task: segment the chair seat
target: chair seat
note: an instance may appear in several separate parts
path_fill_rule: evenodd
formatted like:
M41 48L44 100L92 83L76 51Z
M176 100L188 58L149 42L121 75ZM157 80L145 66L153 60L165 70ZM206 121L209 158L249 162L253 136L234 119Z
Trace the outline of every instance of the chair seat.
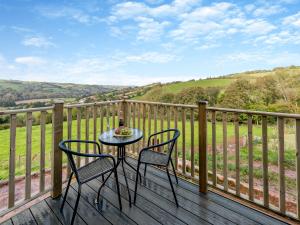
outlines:
M143 163L153 164L166 166L168 163L168 155L167 155L163 153L157 152L150 150L146 150L141 153L141 156L140 161Z
M78 169L78 176L81 183L82 183L86 182L95 177L99 176L104 173L110 171L114 168L112 161L108 158L99 158Z

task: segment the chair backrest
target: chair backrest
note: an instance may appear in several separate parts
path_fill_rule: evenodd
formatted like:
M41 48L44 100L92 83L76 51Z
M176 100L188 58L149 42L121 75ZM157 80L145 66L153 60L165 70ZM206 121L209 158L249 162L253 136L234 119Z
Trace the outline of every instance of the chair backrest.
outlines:
M159 135L169 134L168 136L172 137L168 140L159 144L159 146L163 147L164 146L168 145L168 149L166 153L168 156L168 162L171 158L171 157L175 144L177 140L180 135L180 131L177 129L168 129L151 135L148 140L148 146L150 145L151 139L151 138L156 136Z
M74 160L74 156L78 156L78 153L74 151L71 150L70 146L72 142L75 142L71 140L64 140L60 142L59 145L60 150L62 150L67 156L71 169L74 173L77 180L78 182L79 180L79 178L77 170L78 169L76 165ZM68 144L69 147L68 148L66 144Z

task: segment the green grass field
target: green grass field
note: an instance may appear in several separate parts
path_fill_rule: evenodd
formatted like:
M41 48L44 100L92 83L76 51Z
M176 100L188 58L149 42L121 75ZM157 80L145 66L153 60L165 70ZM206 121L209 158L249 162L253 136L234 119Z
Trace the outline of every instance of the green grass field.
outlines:
M208 79L198 80L194 80L183 82L169 83L162 85L162 94L169 93L177 94L178 93L187 88L196 87L200 87L204 88L211 87L218 87L225 88L231 83L235 81L235 79L233 78L218 78L214 79ZM145 100L149 99L148 92L143 95L134 97L133 99L141 100Z
M25 170L26 134L26 127L18 127L16 137L16 175L23 175ZM7 179L8 175L9 143L9 130L0 130L0 179L2 180ZM39 167L40 147L40 126L32 126L32 171L38 171ZM257 162L262 160L261 143L257 140L261 135L261 127L254 125L253 129L254 143L254 158ZM276 148L276 144L271 144L274 137L275 128L269 125L269 135L270 143L269 159L270 163L275 165L277 164L278 156ZM46 124L46 167L50 167L50 154L52 138L52 124ZM234 140L234 127L232 123L228 123L227 127L228 153L228 159L233 161L234 151L231 151ZM191 126L190 121L186 121L185 134L186 158L190 160L191 132ZM295 169L293 144L292 140L290 145L286 147L286 163L291 169ZM222 148L223 135L222 132L222 124L217 122L217 136L216 138L218 149ZM247 139L247 125L240 125L240 137L246 139ZM248 151L246 147L241 149L241 160L247 161ZM77 128L77 121L72 121L72 138L76 138ZM85 120L81 120L81 138L85 139L86 135L85 130ZM89 138L93 140L93 121L90 119L89 130ZM182 134L178 141L179 156L182 157L182 140L183 136ZM208 122L208 145L211 145L211 124ZM195 138L195 159L197 164L197 152L198 140ZM149 131L148 126L148 122L146 119L145 135L147 138ZM67 125L64 121L64 138L67 138ZM97 123L97 137L100 132L100 121L98 118ZM197 136L198 126L197 121L194 126L195 137ZM287 134L286 146L289 142L288 139L293 139L295 136ZM151 122L151 133L154 132L154 119ZM182 125L181 121L178 121L178 128L182 133ZM161 130L160 123L160 119L157 122L157 131ZM218 156L222 161L222 150L218 150ZM167 129L167 123L165 120L162 128ZM106 119L104 119L103 129L106 130ZM171 120L171 127L174 127L174 122ZM81 150L85 151L85 146L82 146ZM211 166L211 160L209 160L209 169ZM110 126L112 123L112 119L110 119ZM138 123L136 119L136 128Z
M199 80L183 82L173 83L168 84L163 86L163 91L167 93L174 93L174 94L178 93L184 89L186 88L197 87L201 87L205 88L210 87L225 87L227 86L234 81L235 81L235 79L231 79L225 78L224 79L220 78L218 79L211 79Z

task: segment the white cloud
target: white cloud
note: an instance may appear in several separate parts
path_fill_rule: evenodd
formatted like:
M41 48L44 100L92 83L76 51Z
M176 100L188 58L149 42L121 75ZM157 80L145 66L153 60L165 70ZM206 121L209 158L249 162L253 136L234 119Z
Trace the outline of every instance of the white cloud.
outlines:
M284 44L294 44L292 45L298 44L299 46L300 42L300 33L298 32L293 32L286 30L276 33L274 33L257 37L254 41L254 43L264 43L269 45Z
M165 29L170 23L166 21L160 22L153 20L155 19L143 17L139 17L135 20L139 22L138 23L139 30L137 39L140 40L147 41L151 40L155 40L159 39L164 32Z
M113 7L111 17L110 15L109 20L114 22L115 21L127 19L134 19L135 17L144 16L150 16L155 18L159 18L167 16L177 16L181 14L182 13L187 12L191 10L193 6L197 5L202 1L196 0L175 0L169 4L165 4L154 7L151 7L143 3L139 2L132 2L132 1L121 3L118 4Z
M125 57L125 59L127 62L131 62L148 63L157 63L161 64L170 62L176 60L177 58L175 55L162 53L156 52L148 52L138 55L129 55Z
M15 60L16 63L23 64L28 66L32 66L41 65L46 63L46 60L43 59L39 57L30 56L26 56L24 57L17 57Z
M254 35L267 34L277 28L272 24L264 20L258 19L260 20L250 20L246 21L245 27L244 27L243 31L248 34Z
M80 9L65 6L61 7L44 6L42 7L37 7L37 11L42 15L46 17L55 19L60 18L65 18L74 21L84 24L88 25L98 23L102 21L100 17L92 15L89 13L85 12Z
M298 27L300 27L300 10L299 12L293 15L285 17L283 20L283 24L286 25L292 25Z
M253 51L251 52L237 52L223 56L219 59L220 64L236 63L234 65L238 66L241 64L246 64L255 65L259 64L264 66L264 68L271 67L285 66L296 65L299 63L300 53L284 52L275 53L271 51Z
M47 39L47 38L40 36L34 36L32 37L28 37L23 40L22 43L25 46L42 47L48 48L46 47L51 47L55 46L55 44Z
M285 11L285 7L284 9L281 5L267 5L269 6L264 6L257 8L253 11L253 15L256 17L265 17L276 14L280 13L284 11Z

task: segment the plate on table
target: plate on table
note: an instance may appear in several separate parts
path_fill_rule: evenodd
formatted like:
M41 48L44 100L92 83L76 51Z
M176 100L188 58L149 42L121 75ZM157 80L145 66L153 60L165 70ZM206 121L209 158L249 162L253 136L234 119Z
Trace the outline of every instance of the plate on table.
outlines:
M122 128L117 128L114 133L114 137L129 137L133 135L133 133L131 129L126 127Z

